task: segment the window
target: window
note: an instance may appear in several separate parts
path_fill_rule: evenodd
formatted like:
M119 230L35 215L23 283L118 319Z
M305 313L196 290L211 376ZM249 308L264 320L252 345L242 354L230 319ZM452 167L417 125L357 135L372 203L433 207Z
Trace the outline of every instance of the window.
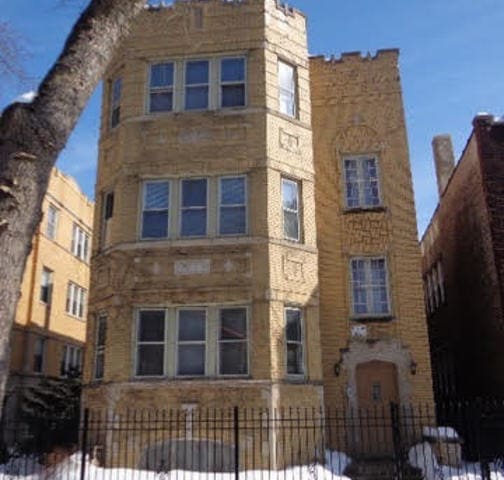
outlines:
M432 315L438 308L446 302L446 294L442 264L440 260L433 265L424 278L424 287L426 295L427 312Z
M205 236L207 233L207 179L187 179L181 181L181 236L188 237Z
M297 117L296 104L296 68L280 60L279 59L278 64L279 92L279 111L284 114L293 117Z
M33 363L32 367L34 372L38 373L42 373L44 365L45 347L45 339L40 337L36 337L34 342Z
M174 63L170 62L168 63L162 63L151 65L150 70L150 80L149 103L149 112L153 113L158 112L168 112L173 110L174 106Z
M109 245L110 241L110 228L111 220L113 216L114 204L114 192L109 192L103 195L103 205L102 203L103 220L101 242L101 246Z
M89 249L89 236L81 227L74 223L73 226L73 230L71 250L74 255L82 260L86 262L88 261Z
M245 63L245 58L223 58L220 62L221 103L221 108L234 107L244 107L246 102Z
M208 108L209 104L209 60L199 60L197 61L187 61L185 71L185 110L204 110Z
M368 208L381 205L380 196L377 162L376 158L370 157L363 157L359 158L348 158L344 160L345 181L346 205L349 208Z
M353 302L353 314L357 316L383 316L390 313L386 260L383 258L353 258L351 262L352 288Z
M160 376L164 375L165 337L165 310L144 310L139 312L137 331L136 376Z
M47 219L46 234L49 239L54 240L56 236L57 223L58 217L58 209L54 205L50 204L48 208L47 215Z
M177 375L182 376L201 376L205 375L206 353L206 309L198 309L190 310L182 309L178 311L178 335L177 358Z
M299 184L294 181L286 179L282 179L282 191L283 213L283 218L284 238L295 241L300 241L299 199Z
M222 308L219 312L219 375L247 375L248 369L247 308Z
M245 177L224 177L220 179L219 215L219 233L222 235L236 235L245 234L247 226L246 215L246 181Z
M86 290L72 282L69 282L67 290L66 311L69 314L79 318L83 318L84 314L86 298Z
M42 271L41 282L40 297L40 301L44 303L49 305L51 302L52 291L53 281L53 272L45 267L43 267Z
M122 89L122 78L118 78L113 81L112 85L111 106L111 119L110 124L112 128L118 125L120 121L120 108Z
M97 317L95 347L94 378L98 380L104 378L105 352L106 340L107 318L104 314Z
M143 194L142 229L142 238L167 238L169 229L169 205L170 183L167 181L153 181L144 183Z
M140 309L137 314L137 331L135 347L136 353L135 376L142 377L150 376L183 377L246 376L248 372L248 307L219 305L221 306L189 306L182 308L171 307L164 309Z
M61 376L74 378L79 376L82 370L82 350L80 347L69 345L64 345L62 352L61 366L60 368Z
M285 308L286 335L287 353L287 375L304 375L304 370L303 337L302 317L301 309L297 308Z

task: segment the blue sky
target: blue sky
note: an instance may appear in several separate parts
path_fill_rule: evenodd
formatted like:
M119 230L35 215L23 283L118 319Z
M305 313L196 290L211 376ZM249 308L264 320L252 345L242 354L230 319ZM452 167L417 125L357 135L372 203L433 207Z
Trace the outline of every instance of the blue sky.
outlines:
M500 115L504 114L504 54L502 48L502 34L504 22L504 0L292 0L289 4L302 10L308 16L310 53L331 55L347 51L374 52L378 49L396 47L401 49L401 70L420 234L424 230L437 203L437 191L431 151L431 139L437 133L449 133L453 136L456 158L460 155L470 133L472 119L477 112L488 112ZM80 0L61 6L61 0L0 0L0 20L8 20L19 33L29 55L24 63L30 78L24 83L14 82L3 84L0 91L0 110L18 95L35 88L62 48L65 39L84 1ZM94 191L97 151L98 116L101 92L99 88L92 98L58 162L59 167L76 178L85 192L92 198Z

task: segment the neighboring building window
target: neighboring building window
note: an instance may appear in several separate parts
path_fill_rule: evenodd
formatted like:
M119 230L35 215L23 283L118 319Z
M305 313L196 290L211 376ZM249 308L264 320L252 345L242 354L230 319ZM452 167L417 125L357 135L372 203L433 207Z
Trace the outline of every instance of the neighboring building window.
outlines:
M248 375L248 353L249 349L248 320L248 307L219 305L206 307L198 306L189 306L182 308L173 307L159 310L139 309L137 316L136 355L135 376L141 377L150 376L187 377L243 376Z
M248 340L247 335L248 329L247 312L247 308L222 308L219 312L219 375L246 375L248 372Z
M207 232L207 179L186 179L181 181L181 236L186 237L206 236Z
M180 309L178 313L177 366L177 375L182 376L201 376L205 375L206 356L206 309Z
M169 205L170 183L167 181L154 181L150 182L145 182L143 188L142 234L142 238L147 239L165 238L168 236L169 224Z
M345 180L346 204L347 208L365 208L374 207L380 205L380 195L378 174L377 163L377 159L372 157L364 157L360 158L349 158L344 160Z
M160 112L168 112L173 110L174 106L174 63L170 62L168 63L162 63L151 65L150 70L150 81L149 104L149 112L153 113Z
M109 192L103 195L103 205L102 209L103 215L103 221L101 243L102 246L109 244L110 240L110 228L111 220L113 216L114 204L114 192Z
M49 305L51 302L53 282L53 272L45 267L43 267L42 271L41 282L40 297L40 301Z
M296 70L294 66L279 60L278 65L279 91L279 111L284 114L293 117L297 117L296 104Z
M33 371L37 373L42 373L43 371L44 364L45 348L45 344L46 340L40 337L36 337L34 344L33 363Z
M122 78L118 78L113 81L112 85L111 106L111 127L113 128L119 124L120 120L121 97L122 93Z
M208 108L209 104L209 60L199 60L197 61L187 61L185 71L185 110L204 110Z
M245 58L222 58L220 65L221 99L221 107L241 107L245 106L246 100L245 61Z
M143 310L139 312L137 330L136 376L160 376L164 375L165 338L165 310Z
M438 308L446 302L446 293L442 265L441 261L437 261L426 274L424 278L424 286L426 297L427 310L429 314L433 314Z
M290 308L285 308L286 335L287 353L287 375L304 375L304 370L303 336L302 311L298 308Z
M81 374L82 368L82 350L80 347L69 345L64 345L62 352L61 366L60 370L61 372L61 376L68 377L76 378Z
M282 192L283 214L283 222L284 238L295 241L300 241L300 224L299 187L299 183L288 179L282 179Z
M105 353L106 339L107 321L107 317L104 315L99 315L97 319L96 329L95 346L94 378L98 380L104 378Z
M368 315L375 316L386 315L390 313L386 262L385 258L353 258L351 262L352 288L353 302L353 314L357 316L363 316Z
M47 221L46 234L49 239L54 240L56 236L57 225L58 215L58 209L54 205L50 204L47 211Z
M71 250L74 255L84 261L88 262L89 248L89 235L78 225L75 222L73 225L73 232Z
M67 290L66 311L67 313L79 318L83 318L84 317L86 297L86 290L83 288L72 282L69 282Z
M219 200L219 233L222 235L236 235L245 234L247 226L246 216L247 212L246 205L246 177L220 177Z

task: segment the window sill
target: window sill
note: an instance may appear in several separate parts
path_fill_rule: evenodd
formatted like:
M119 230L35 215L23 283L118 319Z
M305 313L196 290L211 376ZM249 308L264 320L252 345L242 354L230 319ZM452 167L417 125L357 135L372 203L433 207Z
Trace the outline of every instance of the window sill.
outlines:
M76 320L80 321L84 323L86 322L86 320L85 316L81 317L79 317L68 312L65 312L67 316L68 316Z
M232 375L210 376L176 376L172 377L166 376L142 376L134 375L131 380L140 382L147 381L171 382L175 383L178 382L206 382L208 383L216 381L231 381L239 379L242 380L251 380L253 376L249 375Z
M350 317L350 321L356 322L359 323L374 323L372 322L381 323L388 323L396 319L395 318L394 316L390 314L385 314L383 315L372 315L354 316Z
M347 207L343 209L343 214L350 214L371 213L385 213L388 211L387 207L386 207L382 205L378 205L380 206L368 207Z
M306 375L304 374L295 375L293 374L288 374L285 378L285 382L292 384L302 384L306 383Z

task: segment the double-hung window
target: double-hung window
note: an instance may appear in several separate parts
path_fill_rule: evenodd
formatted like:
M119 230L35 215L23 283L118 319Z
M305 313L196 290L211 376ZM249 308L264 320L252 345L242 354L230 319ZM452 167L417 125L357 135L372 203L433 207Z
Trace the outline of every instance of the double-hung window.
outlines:
M52 293L53 279L53 272L45 267L43 267L41 279L40 297L40 301L44 303L49 305L51 302Z
M297 117L296 98L296 85L297 81L296 76L296 68L289 64L279 60L278 63L278 77L279 99L278 97L279 105L279 111L284 114L291 117Z
M180 309L178 312L178 327L177 350L177 375L182 376L205 376L206 354L206 334L207 322L205 309Z
M300 213L299 190L299 183L285 178L282 181L282 194L283 216L283 222L284 238L295 241L300 241Z
M143 310L138 312L137 331L136 370L136 376L160 376L164 375L165 369L165 345L166 325L165 310Z
M289 375L304 375L303 331L302 318L302 313L301 309L288 307L285 311L286 337L287 373Z
M348 158L344 159L345 185L346 208L371 208L381 205L377 160L375 157L367 157Z
M103 314L98 316L97 321L96 327L95 348L94 376L94 378L98 380L104 378L105 353L106 339L107 321L107 317Z
M149 181L144 183L143 188L142 228L141 237L145 239L152 239L167 238L169 229L169 211L170 181Z
M174 62L169 62L167 63L160 63L151 65L150 70L149 99L149 112L151 113L172 111L174 107Z
M245 58L241 57L236 58L222 58L220 61L220 74L221 96L221 108L234 107L241 107L245 106L246 101Z
M33 362L32 366L33 372L39 373L43 373L46 341L43 337L36 337L34 343L33 358Z
M47 211L47 219L46 234L49 239L54 240L56 236L57 223L58 215L58 209L54 205L50 204Z
M82 260L86 262L88 261L89 249L89 235L78 225L75 222L73 225L73 230L71 250L74 255Z
M182 237L195 237L206 236L207 232L207 219L208 183L207 179L185 179L181 181L181 220L180 233Z
M238 177L221 177L219 185L219 235L241 235L246 233L247 224L246 215L247 217L246 200L246 178L242 176Z
M386 258L351 258L352 295L353 303L353 314L356 316L387 316L390 312Z
M84 316L86 297L86 290L83 288L72 282L69 282L67 288L66 311L69 314L79 318L83 318Z
M117 78L112 82L111 107L111 111L110 124L112 129L119 124L121 115L120 114L121 105L122 85L122 78Z
M248 371L248 365L247 310L246 308L221 308L219 312L219 375L246 375Z
M209 83L210 65L208 60L198 60L194 61L187 61L185 67L185 110L206 110L209 106Z
M60 370L61 376L68 377L74 377L78 376L81 372L82 366L82 350L80 347L69 345L64 345L62 352L61 365Z

